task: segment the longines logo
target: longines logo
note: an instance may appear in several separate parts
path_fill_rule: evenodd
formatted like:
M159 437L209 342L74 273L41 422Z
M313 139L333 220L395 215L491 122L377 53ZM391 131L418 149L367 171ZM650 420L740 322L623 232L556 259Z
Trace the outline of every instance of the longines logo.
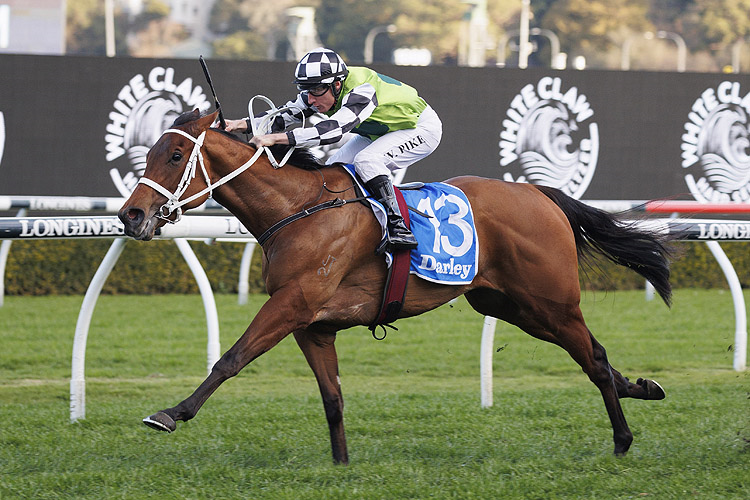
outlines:
M146 155L149 149L182 112L198 108L203 111L211 107L201 86L193 86L192 78L187 78L176 84L174 68L156 66L146 76L139 74L135 75L120 90L109 114L109 122L106 128L106 160L114 165L110 170L111 177L121 195L127 197L135 187L146 166Z
M723 81L715 88L708 88L696 99L684 127L685 131L682 137L682 166L686 171L685 179L689 189L697 201L706 202L750 202L750 93L742 95L739 82Z
M15 231L14 237L25 238L46 238L67 237L124 236L124 229L121 222L115 217L100 217L96 218L79 218L75 219L69 218L31 219L20 219L20 231Z
M536 85L528 84L513 98L507 111L499 141L501 167L508 168L503 177L506 181L527 182L555 187L575 198L580 198L587 188L594 174L598 158L599 144L598 125L594 122L587 123L594 113L585 95L580 93L575 86L563 91L562 79L558 77L542 77Z
M715 240L719 239L736 240L745 240L750 239L750 224L746 223L734 223L728 222L726 223L698 223L699 233L698 238L702 240Z

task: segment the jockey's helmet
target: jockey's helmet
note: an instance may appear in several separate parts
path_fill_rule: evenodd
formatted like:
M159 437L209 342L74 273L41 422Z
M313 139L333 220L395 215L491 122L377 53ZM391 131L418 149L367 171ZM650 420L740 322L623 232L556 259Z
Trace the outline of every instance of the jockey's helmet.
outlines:
M343 81L346 77L348 73L347 66L339 55L335 52L329 49L319 47L307 53L299 62L295 71L295 78L294 82L297 86L299 90L307 90L324 85L329 85L336 81Z

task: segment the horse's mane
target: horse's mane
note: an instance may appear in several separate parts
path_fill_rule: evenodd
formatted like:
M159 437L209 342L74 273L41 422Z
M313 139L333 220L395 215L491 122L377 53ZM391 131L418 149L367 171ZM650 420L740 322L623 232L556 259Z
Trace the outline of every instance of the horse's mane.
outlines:
M184 112L177 117L171 126L173 127L185 124L199 119L207 115L209 113L202 113L197 109L195 109L190 111Z
M308 148L300 147L294 149L288 161L288 164L305 170L313 170L322 168L326 166ZM175 120L172 127L189 124L209 113L202 114L197 110L181 113ZM272 154L279 160L287 153L289 146L283 145L275 145L270 147ZM248 144L244 139L230 132L217 128L211 129L220 133L228 138L242 143L247 146Z

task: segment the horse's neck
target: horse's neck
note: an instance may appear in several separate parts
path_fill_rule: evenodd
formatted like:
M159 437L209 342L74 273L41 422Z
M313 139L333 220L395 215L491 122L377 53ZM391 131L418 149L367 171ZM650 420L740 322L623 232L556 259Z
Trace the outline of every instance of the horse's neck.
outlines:
M272 168L266 153L262 153L247 170L219 188L214 195L217 201L235 215L252 234L257 237L282 218L297 212L303 207L316 200L322 190L322 180L316 172L303 170L290 165L277 169ZM236 143L224 137L220 147L212 146L207 149L214 183L246 163L254 154L255 150L241 143Z

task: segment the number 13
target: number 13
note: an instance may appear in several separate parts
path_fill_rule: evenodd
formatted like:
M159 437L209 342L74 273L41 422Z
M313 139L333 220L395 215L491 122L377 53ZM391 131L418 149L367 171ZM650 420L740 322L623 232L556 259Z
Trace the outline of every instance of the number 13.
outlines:
M426 213L431 216L430 221L435 230L435 234L433 246L433 252L440 253L442 248L448 254L455 257L460 257L467 253L473 243L473 231L471 225L464 219L469 213L469 208L466 202L459 197L453 194L443 194L434 201L434 210L429 198L423 198L418 204L417 209ZM458 227L463 236L461 243L457 246L452 245L448 237L440 234L440 222L434 213L444 207L446 203L452 203L458 207L458 212L450 214L448 218L448 223Z

